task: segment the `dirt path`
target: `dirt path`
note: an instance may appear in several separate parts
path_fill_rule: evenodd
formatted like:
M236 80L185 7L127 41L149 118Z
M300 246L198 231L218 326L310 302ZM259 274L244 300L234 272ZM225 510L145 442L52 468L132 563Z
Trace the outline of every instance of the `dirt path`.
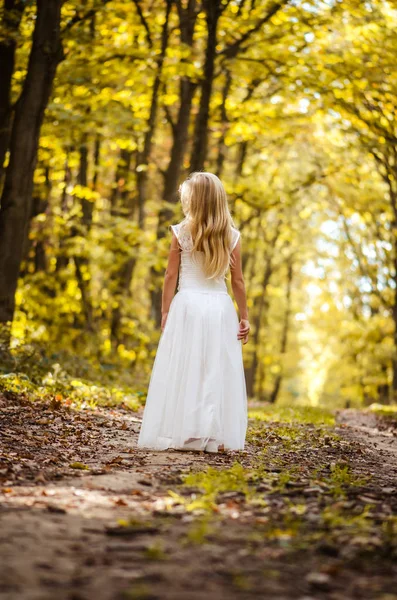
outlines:
M391 516L397 505L397 439L394 431L382 431L355 412L343 412L335 434L305 424L285 435L286 427L270 423L261 425L262 438L253 424L246 452L221 455L172 452L154 453L135 450L140 419L126 411L105 409L76 417L63 409L43 406L40 410L13 398L2 399L2 413L5 417L1 440L0 575L0 598L7 600L213 600L251 599L256 598L313 600L323 598L338 600L357 598L392 600L397 598L397 550L392 539L386 538L365 527L341 529L337 521L331 533L325 535L322 511L351 505L352 513L365 505L373 505L374 520ZM201 490L180 485L183 472L205 470L208 465L227 470L237 461L252 475L256 497L248 502L250 492L224 491L216 497L216 508L210 516L203 510L190 511L175 495L195 501ZM335 491L331 479L315 480L310 473L321 465L325 468L334 461L349 461L355 474L370 476L370 483L352 485L352 493L327 502ZM267 454L259 480L254 463L265 441Z
M390 423L386 420L379 419L375 414L368 413L352 410L344 410L339 413L337 421L341 427L339 431L345 438L353 441L358 444L362 444L365 449L365 460L362 465L363 469L367 474L369 470L372 475L376 477L380 475L382 484L388 483L392 486L397 485L397 424Z

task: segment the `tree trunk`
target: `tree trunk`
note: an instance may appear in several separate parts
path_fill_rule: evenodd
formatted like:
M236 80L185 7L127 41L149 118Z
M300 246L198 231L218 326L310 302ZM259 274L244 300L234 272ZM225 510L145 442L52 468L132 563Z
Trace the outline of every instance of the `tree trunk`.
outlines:
M256 307L257 311L253 320L253 330L252 343L253 353L251 365L245 371L246 376L247 394L249 397L253 397L255 392L255 387L257 372L259 361L258 357L260 337L260 328L267 310L267 290L273 271L274 250L280 233L280 228L281 222L277 221L276 228L273 237L268 242L266 262L263 274L262 285L262 292L257 301ZM261 224L260 218L258 221L258 229ZM253 277L252 275L249 280L252 281Z
M66 219L66 216L70 208L70 197L68 190L72 180L72 172L69 163L69 157L74 148L71 147L67 147L66 152L64 168L64 173L63 186L61 200L61 209L63 218ZM69 258L66 253L65 244L66 246L66 239L62 233L59 239L59 246L57 254L56 271L58 272L66 268L69 263Z
M37 14L27 72L21 96L16 107L10 141L10 159L6 174L4 188L1 200L0 223L0 322L12 322L15 306L15 294L31 212L33 178L37 157L39 136L45 110L50 96L57 67L63 56L60 28L61 7L64 0L37 0Z
M120 154L116 169L115 178L110 199L111 209L110 211L112 216L128 216L132 217L134 212L134 206L127 202L129 191L130 173L132 154L131 150L124 149L120 149Z
M131 257L122 266L119 276L117 289L113 297L114 306L112 311L111 326L110 325L111 338L116 347L121 341L120 332L120 328L122 316L123 300L127 295L129 291L136 263L136 257Z
M91 278L89 273L90 269L88 255L83 256L75 256L74 259L77 282L81 293L82 306L85 317L88 330L94 331L94 320L90 289ZM88 184L88 155L87 134L84 134L80 148L80 159L79 170L77 180L79 185L86 188ZM88 201L83 197L81 201L82 205L82 226L87 236L92 226L93 206L93 202ZM73 231L71 235L76 235L77 231Z
M393 248L393 266L394 268L393 279L395 286L393 298L390 308L390 312L394 325L394 350L392 360L392 373L391 396L392 402L397 402L397 182L397 148L394 144L382 150L373 148L371 152L377 165L379 173L388 189L389 195L390 207L393 215L390 223L391 229L391 237Z
M95 139L94 150L94 171L92 181L92 188L95 192L97 190L98 182L98 178L100 165L101 143L101 139L99 134L98 134Z
M188 133L193 99L197 84L185 75L180 81L180 101L176 121L172 125L173 141L170 159L164 176L163 201L169 204L175 204L178 200L177 189L182 169L188 141ZM189 47L193 47L195 23L197 18L196 5L196 0L189 0L185 9L180 0L176 0L179 18L181 41ZM153 288L151 294L151 315L158 328L161 322L161 299L162 295L160 278L158 273L152 269L152 282ZM166 226L174 212L167 206L160 210L157 231L157 239L164 237L166 233Z
M203 77L201 88L201 94L199 110L196 119L193 146L190 164L190 171L198 171L203 169L206 161L208 144L208 129L210 106L215 70L215 65L217 38L217 28L219 19L223 9L221 0L203 0L203 8L206 15L207 31L208 30Z
M25 6L25 3L20 0L4 0L3 17L1 25L0 58L0 165L0 182L2 178L4 162L9 142L11 119L12 114L11 93L12 76L14 71L15 61L15 55L17 43L16 37L20 24Z
M47 213L49 212L49 208L51 192L52 187L50 173L50 168L48 165L45 169L45 196L38 199L38 204L34 212L34 216ZM40 239L36 241L34 249L34 256L35 272L46 272L48 267L47 262L46 245L44 239Z
M158 110L162 71L168 45L169 35L169 19L172 5L174 0L166 0L166 12L162 30L160 55L157 60L157 69L152 89L150 111L145 134L143 147L142 151L137 153L136 162L136 179L138 210L138 223L140 228L144 229L145 212L144 207L146 199L148 178L148 171L150 156L151 154ZM111 326L111 337L116 344L120 342L119 332L122 315L122 301L123 297L128 291L130 287L136 262L136 257L130 258L121 266L117 287L115 305L112 311Z
M280 348L280 359L282 362L287 350L289 328L291 311L291 298L293 274L293 263L291 257L288 262L287 273L286 305ZM276 403L283 379L283 364L281 364L281 370L276 378L273 389L269 399L270 403Z
M183 75L180 84L180 99L178 112L176 120L172 125L173 141L170 158L164 177L163 200L168 203L176 203L178 198L177 195L177 189L187 145L188 139L188 133L193 99L197 84L188 77ZM176 0L179 19L181 42L185 45L193 49L195 24L197 19L196 4L196 0L189 0L185 9L180 0ZM172 212L167 208L160 211L159 217L158 238L161 238L165 234L164 226L171 216ZM187 59L183 58L181 62L186 63Z
M225 158L225 153L226 149L225 140L226 135L229 128L229 121L226 109L226 102L228 98L232 81L231 73L227 68L225 76L225 81L222 92L222 102L220 110L221 112L221 136L218 143L218 152L216 164L216 174L220 179L222 176Z
M392 362L392 370L393 374L392 381L392 396L393 402L397 402L397 240L397 219L395 219L392 225L392 229L394 241L394 260L394 278L395 286L393 302L392 309L392 316L394 324L394 350Z
M165 18L162 30L160 55L157 60L157 68L152 90L150 112L144 139L144 144L142 152L139 152L137 156L137 171L136 175L137 179L138 209L138 219L139 227L143 229L145 216L144 209L144 205L146 198L146 192L147 188L149 160L153 144L153 139L155 128L158 109L162 70L167 49L169 36L168 23L173 0L166 0L166 11Z
M262 283L262 292L258 299L257 310L253 321L254 331L252 338L253 355L251 365L246 370L246 377L247 393L248 397L254 397L255 388L256 374L258 366L258 357L260 333L260 327L263 319L263 315L266 307L267 299L267 288L273 271L272 260L273 256L270 253L267 258L266 265L264 271Z
M122 264L119 270L115 275L115 289L113 295L113 303L110 322L110 336L112 341L116 347L121 341L120 329L123 313L123 301L129 292L136 262L136 257L128 257ZM112 196L112 215L119 214L119 215L132 218L134 213L134 204L131 200L129 189L130 170L132 155L131 151L124 149L120 151L120 156L116 172L116 181Z
M183 78L180 85L180 104L176 123L174 129L173 143L169 162L164 177L163 200L168 203L176 203L178 199L177 192L178 185L181 173L188 140L188 132L192 105L196 84L187 78ZM163 229L165 224L173 213L168 209L163 209L159 215L159 232Z
M176 204L178 200L177 190L188 140L188 132L193 98L196 86L190 79L185 78L181 81L180 92L180 104L177 122L174 129L174 135L171 156L164 178L163 198L164 202L171 204ZM161 284L161 278L157 272L153 270L152 275L153 290L151 295L152 303L152 317L155 321L157 328L161 323L161 299L162 295ZM168 223L174 213L170 208L166 206L160 210L157 231L157 239L161 239L165 236Z
M82 140L79 151L80 155L80 163L78 175L78 184L82 187L88 187L88 138L87 134L84 134ZM82 210L83 216L83 223L88 230L91 228L92 222L94 203L90 201L83 197L81 201Z

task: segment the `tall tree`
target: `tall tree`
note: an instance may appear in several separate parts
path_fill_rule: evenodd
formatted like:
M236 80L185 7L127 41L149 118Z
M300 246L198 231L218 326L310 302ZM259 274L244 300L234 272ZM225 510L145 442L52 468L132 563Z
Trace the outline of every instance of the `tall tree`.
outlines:
M190 171L196 171L201 170L204 166L207 153L208 139L208 126L210 107L210 103L214 81L218 22L226 5L220 0L203 0L203 7L206 15L207 33L205 56L201 86L201 94L199 110L196 116L194 138L192 152L190 163Z
M144 207L148 177L149 161L153 145L153 141L159 104L159 96L163 67L168 44L169 32L169 21L172 5L174 0L165 0L165 14L161 36L161 44L160 51L156 60L156 69L151 94L150 108L144 139L142 150L137 153L137 173L136 177L137 181L138 217L139 226L143 229L144 221ZM147 31L150 31L147 24Z
M1 83L0 88L0 181L2 173L5 157L8 148L11 122L12 113L11 90L12 76L14 72L15 64L15 55L17 44L17 36L19 27L26 4L21 0L5 0L3 10L3 16L0 26L1 30L0 47L0 79Z
M4 188L1 199L0 218L0 323L12 321L15 305L15 293L31 211L33 178L37 157L37 151L40 131L45 111L50 95L57 67L63 58L60 23L63 0L37 0L37 14L27 72L21 95L15 111L10 141L10 159L6 174Z

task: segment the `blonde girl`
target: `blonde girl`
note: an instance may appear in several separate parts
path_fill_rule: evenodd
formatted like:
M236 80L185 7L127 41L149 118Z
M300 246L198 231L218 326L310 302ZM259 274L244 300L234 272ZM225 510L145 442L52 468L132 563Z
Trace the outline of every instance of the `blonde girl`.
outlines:
M240 233L234 226L223 185L216 175L204 171L190 175L180 188L181 203L185 217L180 223L170 226L173 234L164 282L162 301L162 332L152 372L142 424L138 442L138 447L159 450L172 449L216 452L220 449L239 450L244 448L247 423L247 400L242 355L242 343L247 343L250 329L244 281L241 264L241 246ZM231 285L239 312L239 319L227 289L225 278L230 268Z

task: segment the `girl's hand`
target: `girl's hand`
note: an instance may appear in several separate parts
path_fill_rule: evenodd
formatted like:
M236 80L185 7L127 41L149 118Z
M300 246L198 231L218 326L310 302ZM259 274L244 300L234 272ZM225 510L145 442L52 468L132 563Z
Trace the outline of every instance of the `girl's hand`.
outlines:
M239 324L238 339L238 340L242 340L244 345L248 342L248 338L250 329L250 324L248 320L249 319L241 319Z
M161 329L163 332L166 324L168 313L163 313L162 316L161 325Z

